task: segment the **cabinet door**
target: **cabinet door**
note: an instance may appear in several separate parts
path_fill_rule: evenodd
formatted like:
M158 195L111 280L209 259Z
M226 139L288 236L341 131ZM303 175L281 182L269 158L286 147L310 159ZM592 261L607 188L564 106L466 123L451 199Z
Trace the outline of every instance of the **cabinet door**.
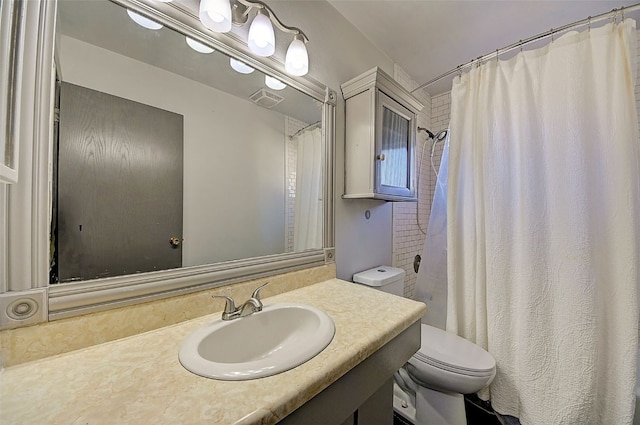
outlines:
M413 163L415 132L415 115L408 109L404 107L382 92L378 91L376 118L376 165L375 188L377 193L411 198L415 196L413 184Z

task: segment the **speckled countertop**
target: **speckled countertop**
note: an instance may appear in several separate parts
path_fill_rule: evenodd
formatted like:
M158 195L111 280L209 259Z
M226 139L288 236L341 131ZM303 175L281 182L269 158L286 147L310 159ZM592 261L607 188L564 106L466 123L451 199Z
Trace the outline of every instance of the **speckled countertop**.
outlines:
M314 306L326 312L335 321L336 333L330 345L313 359L291 370L274 376L248 381L219 381L196 376L182 367L178 360L179 347L183 340L197 328L220 317L218 313L104 344L7 368L0 372L0 424L92 424L274 424L313 397L419 319L425 312L424 304L387 294L337 279L327 281L264 299L265 304L280 302L299 302Z

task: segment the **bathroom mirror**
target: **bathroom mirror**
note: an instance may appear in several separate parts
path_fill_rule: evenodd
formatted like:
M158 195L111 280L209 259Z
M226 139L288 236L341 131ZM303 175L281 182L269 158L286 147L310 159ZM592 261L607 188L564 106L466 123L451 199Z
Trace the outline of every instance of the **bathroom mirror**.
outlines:
M131 304L333 262L333 163L335 92L310 77L291 77L285 72L281 51L271 58L255 59L249 51L241 33L217 34L206 29L197 18L197 0L175 0L169 4L152 0L59 0L33 2L38 5L38 45L30 53L41 72L36 94L53 102L38 109L32 126L41 137L32 155L39 179L32 187L18 186L13 190L29 202L32 214L11 214L13 206L9 205L9 236L22 241L15 251L34 253L28 261L18 261L18 255L5 259L9 270L7 291L46 288L49 320ZM147 30L133 21L128 11L143 15L164 27ZM179 261L154 258L139 266L136 256L153 257L152 250L167 252ZM237 72L230 66L232 58L255 70L249 74ZM93 268L86 275L79 272L85 265L106 259L106 263ZM268 76L277 79L285 88L275 89L266 85ZM177 227L159 229L168 215ZM64 262L75 263L70 272L60 273ZM36 290L24 295L39 303ZM165 150L163 137L176 144ZM313 177L303 174L313 164ZM38 200L52 198L48 206ZM169 183L160 180L173 173ZM23 230L30 227L31 239Z
M266 75L242 62L232 63L243 72L234 71L230 57L171 28L146 28L133 21L126 8L107 0L62 0L58 3L55 52L57 74L59 115L54 183L56 204L52 236L54 255L52 284L199 265L322 248L322 139L322 104L314 98L282 83L274 89L265 84Z

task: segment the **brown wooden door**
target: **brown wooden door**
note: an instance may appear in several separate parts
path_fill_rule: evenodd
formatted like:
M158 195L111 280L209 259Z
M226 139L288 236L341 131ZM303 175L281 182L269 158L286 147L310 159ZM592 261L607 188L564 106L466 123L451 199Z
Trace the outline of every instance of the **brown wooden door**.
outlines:
M182 267L182 248L169 243L172 237L182 240L183 203L183 116L177 114L68 83L62 83L60 91L60 113L57 176L57 267L59 282L121 275Z

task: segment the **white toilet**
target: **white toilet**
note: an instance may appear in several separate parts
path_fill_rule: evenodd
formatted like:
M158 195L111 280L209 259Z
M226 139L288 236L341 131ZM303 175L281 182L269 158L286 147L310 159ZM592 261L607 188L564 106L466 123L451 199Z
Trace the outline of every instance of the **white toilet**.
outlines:
M495 360L489 353L471 342L456 335L423 323L421 327L421 347L395 376L394 395L394 410L399 414L416 425L466 425L466 420L463 394L475 393L491 383L496 373ZM405 273L403 269L382 266L354 274L353 281L392 294L403 296Z

